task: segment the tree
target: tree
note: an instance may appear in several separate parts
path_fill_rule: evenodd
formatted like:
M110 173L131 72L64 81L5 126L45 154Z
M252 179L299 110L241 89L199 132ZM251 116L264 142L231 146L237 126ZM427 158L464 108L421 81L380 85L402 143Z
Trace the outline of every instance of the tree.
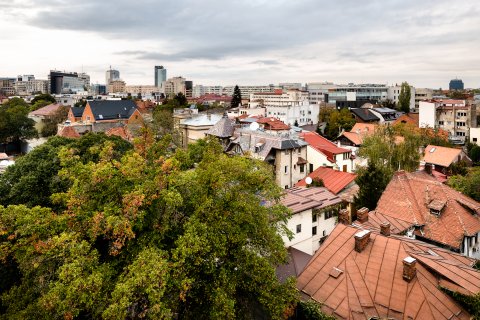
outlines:
M50 138L47 142L36 148L24 156L17 159L14 165L8 167L4 174L0 175L0 205L23 204L32 207L38 205L52 207L53 205L50 198L52 194L66 191L69 186L68 181L59 176L60 166L60 160L58 154L62 147L70 147L74 153L79 155L81 161L98 161L98 156L95 151L107 141L115 142L115 157L119 157L132 148L130 144L119 137L113 136L109 137L104 134L97 134L89 133L76 140L56 136Z
M331 110L327 116L325 116L327 120L327 124L325 130L325 136L329 139L336 139L342 130L349 131L355 125L355 120L352 116L351 112L347 108L343 108L339 110L335 109Z
M50 196L59 209L19 206L0 207L0 273L18 275L14 279L0 284L0 315L5 318L35 319L40 318L138 318L169 319L173 317L202 319L251 318L257 313L263 313L266 318L279 319L291 316L298 298L293 279L281 284L275 275L275 266L286 262L287 254L280 234L291 235L285 224L290 211L279 203L282 191L275 183L271 169L263 162L243 157L230 157L223 154L220 144L213 139L205 141L203 156L193 171L193 163L185 150L170 151L167 142L153 147L156 151L141 155L132 150L117 158L113 143L109 140L101 147L88 148L94 159L82 159L83 154L67 145L61 146L58 155L62 168L58 174L59 178L68 180L70 187Z
M183 107L188 106L188 102L187 99L183 93L179 92L180 93L177 93L173 99L174 100L177 102L178 106Z
M473 145L469 151L468 154L470 158L474 163L478 163L480 160L480 147L477 145Z
M57 111L55 111L52 115L45 119L45 123L43 127L40 132L42 137L48 137L54 135L56 135L58 130L58 124L59 124L65 121L68 117L69 108L64 106L60 106Z
M477 201L480 201L480 167L472 167L466 175L453 175L448 179L447 184L451 187L459 191Z
M232 108L236 108L240 106L238 105L241 105L242 99L241 91L238 85L237 84L234 88L230 107Z
M371 210L375 209L379 199L389 182L393 174L393 171L387 167L381 166L369 161L367 167L361 167L357 172L357 176L355 181L359 187L359 191L354 199L355 207L358 208L366 207Z
M37 95L31 100L31 104L33 105L40 101L45 101L49 103L47 104L56 103L56 99L51 95L47 93L48 94L41 94Z
M78 101L74 104L74 107L85 107L87 103L87 101L88 100L82 99Z
M38 136L38 132L34 127L35 123L33 119L28 118L29 108L24 103L17 100L19 98L14 98L8 103L0 107L0 144L6 144L12 142L19 143L20 141Z
M407 82L403 82L401 86L401 90L400 90L398 106L399 110L408 113L410 112L410 108L411 92L410 86Z

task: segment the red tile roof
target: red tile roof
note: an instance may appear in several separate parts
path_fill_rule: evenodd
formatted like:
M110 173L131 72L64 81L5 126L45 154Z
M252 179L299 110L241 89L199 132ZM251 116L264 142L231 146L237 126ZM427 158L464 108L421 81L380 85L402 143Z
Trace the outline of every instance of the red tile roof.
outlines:
M374 317L396 319L469 319L470 315L452 298L440 289L439 286L471 295L480 292L480 273L472 268L474 260L422 242L395 236L387 237L371 231L369 244L360 252L354 251L355 241L354 236L361 229L338 224L298 278L297 287L305 295L323 304L322 310L340 319L370 319ZM410 282L403 279L403 260L408 257L416 258L416 274Z
M317 178L322 179L325 186L328 190L335 194L337 194L344 189L353 182L356 177L356 174L339 171L326 167L319 167L307 176L313 179ZM301 187L305 187L306 185L305 177L294 186Z
M264 125L265 129L270 130L289 130L291 126L289 126L280 120L276 118L272 117L259 117L259 118L256 122ZM249 117L252 118L254 117Z
M300 138L304 139L308 143L309 143L311 147L320 152L326 155L328 160L333 163L336 163L334 155L347 153L351 150L339 147L334 143L314 132L304 132L300 134Z
M126 127L115 127L106 131L105 134L109 136L118 136L125 140L130 141L131 141L132 137L131 133L129 131Z
M477 215L480 211L480 203L445 185L423 171L418 171L414 173L401 172L395 174L382 195L375 210L377 215L390 221L398 220L398 224L420 227L423 233L422 237L443 245L456 249L461 249L464 236L472 236L480 232L480 220ZM435 199L444 201L445 205L439 216L431 213L429 206Z
M80 134L77 132L73 126L66 126L56 134L59 136L60 136L68 138L80 138Z
M409 114L404 114L398 118L393 122L394 125L403 123L410 124L416 127L419 127L419 113L407 113Z
M452 163L456 161L462 152L462 150L460 149L451 148L431 145L428 145L425 150L425 154L422 160L428 163L438 165L445 167L449 167Z
M58 109L62 107L62 105L60 104L51 104L44 107L38 109L29 113L29 115L36 116L49 116L54 114Z

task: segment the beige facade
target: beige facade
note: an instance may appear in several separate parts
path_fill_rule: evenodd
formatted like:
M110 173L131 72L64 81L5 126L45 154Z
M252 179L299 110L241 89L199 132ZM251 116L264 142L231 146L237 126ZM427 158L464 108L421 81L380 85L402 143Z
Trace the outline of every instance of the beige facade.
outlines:
M126 90L126 85L125 81L119 80L113 80L108 84L107 89L108 93L124 93Z
M307 164L305 160L307 156L307 149L306 145L301 147L282 150L275 150L275 157L274 166L276 181L277 185L281 186L283 188L288 189L292 187L299 181L305 178L307 174Z
M187 85L187 81L185 78L181 77L174 77L169 79L163 83L164 93L167 97L171 97L176 95L180 93L184 94L187 98L191 98L192 96L192 88L188 88Z
M427 100L431 100L433 97L433 89L423 88L416 88L415 91L415 109L418 110L420 101Z
M126 86L125 87L125 92L129 93L133 96L135 96L139 94L143 96L146 95L151 95L151 94L159 91L158 87L157 87L153 85L128 85Z

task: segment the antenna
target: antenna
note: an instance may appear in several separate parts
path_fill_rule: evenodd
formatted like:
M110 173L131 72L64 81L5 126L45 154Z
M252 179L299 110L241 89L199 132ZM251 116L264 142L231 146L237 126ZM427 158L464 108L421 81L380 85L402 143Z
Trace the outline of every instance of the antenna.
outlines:
M249 127L250 130L255 131L259 129L259 124L256 122L252 122Z
M313 181L311 177L306 177L305 181L307 185L310 185Z

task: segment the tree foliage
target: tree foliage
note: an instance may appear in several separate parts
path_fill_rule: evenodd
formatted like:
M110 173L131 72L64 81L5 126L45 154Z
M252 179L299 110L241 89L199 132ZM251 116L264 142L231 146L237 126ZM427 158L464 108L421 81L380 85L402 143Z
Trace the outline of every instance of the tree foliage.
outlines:
M201 147L191 149L202 153L194 170L192 157L198 153L181 149L173 151L166 135L162 140L152 142L142 155L132 150L118 157L114 142L107 140L101 147L95 146L88 149L91 154L90 160L84 158L79 146L59 142L58 159L61 168L57 175L69 185L50 196L57 209L17 205L0 208L0 269L7 274L18 274L17 278L1 286L0 313L7 319L59 318L120 319L131 318L170 319L175 315L180 318L211 319L252 318L254 314L261 314L268 318L279 319L292 315L298 297L293 280L280 284L275 274L275 266L286 261L287 255L280 234L290 234L285 225L289 211L278 202L282 191L275 183L272 172L265 163L243 157L229 157L223 154L221 146L214 140L203 141Z
M69 108L64 106L60 106L57 111L55 111L52 115L45 119L45 123L40 132L43 137L48 137L54 135L56 135L58 130L58 124L59 124L65 121L68 117Z
M242 100L241 91L238 85L237 84L234 88L230 107L232 108L236 108L240 106Z
M321 116L327 123L325 130L325 135L327 138L332 140L338 137L342 130L349 131L351 130L355 123L355 120L350 112L347 108L343 108L339 110L335 109L325 109L321 114Z
M401 90L400 90L398 106L399 110L409 114L410 110L411 90L411 89L409 84L407 83L409 82L403 82L401 85Z
M358 208L366 207L371 210L375 209L378 202L382 194L389 182L394 172L390 168L369 161L367 167L360 167L357 171L357 176L355 181L359 187L359 191L354 200L355 206L358 210Z
M40 101L44 101L49 103L47 104L56 103L56 99L51 95L47 93L45 94L41 94L37 95L31 100L31 104L34 105L38 102Z
M0 143L5 144L11 142L17 142L38 136L38 132L34 127L35 123L33 119L28 118L29 108L27 104L21 98L13 98L7 103L1 106L0 107Z
M457 175L451 176L448 180L448 185L457 190L477 201L480 201L480 167L474 167L469 169L467 175Z

